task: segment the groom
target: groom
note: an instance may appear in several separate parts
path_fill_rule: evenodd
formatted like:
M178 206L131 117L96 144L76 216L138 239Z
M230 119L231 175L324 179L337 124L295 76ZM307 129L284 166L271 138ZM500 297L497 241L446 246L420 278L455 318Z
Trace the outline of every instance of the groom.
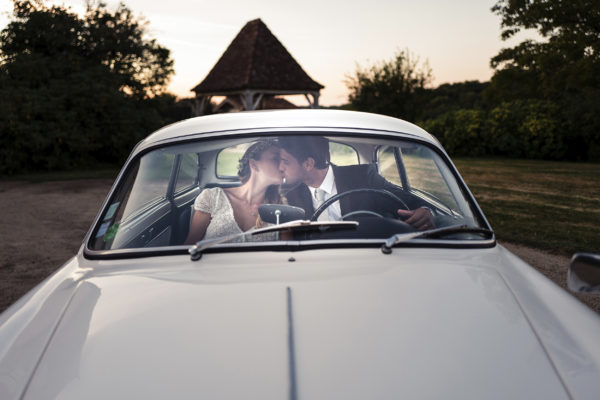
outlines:
M329 143L326 138L315 136L285 136L279 138L280 154L280 169L284 175L287 185L297 185L286 194L288 204L304 208L308 216L312 215L317 207L324 201L336 194L354 189L365 188L386 190L398 196L414 209L408 210L398 209L394 211L406 222L418 230L431 229L435 227L430 210L415 203L415 199L408 199L405 192L397 186L384 179L376 170L374 165L366 164L338 167L330 163ZM385 201L381 196L362 193L342 197L339 202L334 203L321 215L330 220L340 220L343 215L359 209L376 210L383 214L385 209L390 210L389 201Z

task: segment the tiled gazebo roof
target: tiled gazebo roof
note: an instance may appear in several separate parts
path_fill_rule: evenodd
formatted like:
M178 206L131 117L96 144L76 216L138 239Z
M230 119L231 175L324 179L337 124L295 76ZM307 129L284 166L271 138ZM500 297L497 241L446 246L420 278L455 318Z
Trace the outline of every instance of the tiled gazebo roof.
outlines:
M256 19L247 23L238 34L203 81L192 89L198 95L227 95L247 90L304 93L318 91L324 86L313 80L308 75L285 48L260 19Z

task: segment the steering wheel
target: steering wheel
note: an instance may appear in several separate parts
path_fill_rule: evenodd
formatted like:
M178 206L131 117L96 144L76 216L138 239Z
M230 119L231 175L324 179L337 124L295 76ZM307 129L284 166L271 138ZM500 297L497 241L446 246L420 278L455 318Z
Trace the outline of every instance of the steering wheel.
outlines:
M344 197L360 193L365 193L374 194L394 201L407 211L409 209L405 202L389 191L381 189L359 188L360 189L355 189L336 194L331 197L322 203L313 214L310 221L317 221L318 217L335 202ZM361 210L356 210L342 216L342 220L349 216L353 216L359 214L364 214L373 215L382 218L384 217L380 214L373 211L359 209ZM400 218L396 213L395 218Z

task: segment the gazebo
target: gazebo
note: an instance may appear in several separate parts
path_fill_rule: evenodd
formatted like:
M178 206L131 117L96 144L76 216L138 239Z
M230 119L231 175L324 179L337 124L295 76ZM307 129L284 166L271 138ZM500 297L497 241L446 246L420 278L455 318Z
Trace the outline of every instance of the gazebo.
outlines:
M313 80L308 75L259 18L246 23L202 82L191 90L195 92L194 115L203 115L213 96L225 96L225 102L218 107L223 111L231 110L236 111L275 108L274 104L282 104L286 100L274 97L278 95L304 95L311 108L317 108L320 91L324 86Z

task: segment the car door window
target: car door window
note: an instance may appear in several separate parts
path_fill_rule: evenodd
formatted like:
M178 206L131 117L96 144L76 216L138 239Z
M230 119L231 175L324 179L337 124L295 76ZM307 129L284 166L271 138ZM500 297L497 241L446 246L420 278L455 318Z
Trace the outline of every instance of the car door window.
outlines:
M421 192L441 201L447 207L453 209L457 209L457 203L442 175L435 161L439 157L430 150L422 146L409 146L402 148L402 158L405 168L409 184L411 189Z
M180 158L179 171L178 169L177 179L175 187L175 193L180 193L192 187L197 184L198 164L198 157L196 153L189 153L185 154L182 154Z
M378 156L378 167L380 175L384 177L388 181L402 188L402 185L401 179L396 158L394 153L396 148L395 146L383 146L378 149L377 158Z
M126 208L123 212L123 219L143 208L153 203L166 199L167 191L175 156L159 151L154 151L141 158L139 168L129 195Z

